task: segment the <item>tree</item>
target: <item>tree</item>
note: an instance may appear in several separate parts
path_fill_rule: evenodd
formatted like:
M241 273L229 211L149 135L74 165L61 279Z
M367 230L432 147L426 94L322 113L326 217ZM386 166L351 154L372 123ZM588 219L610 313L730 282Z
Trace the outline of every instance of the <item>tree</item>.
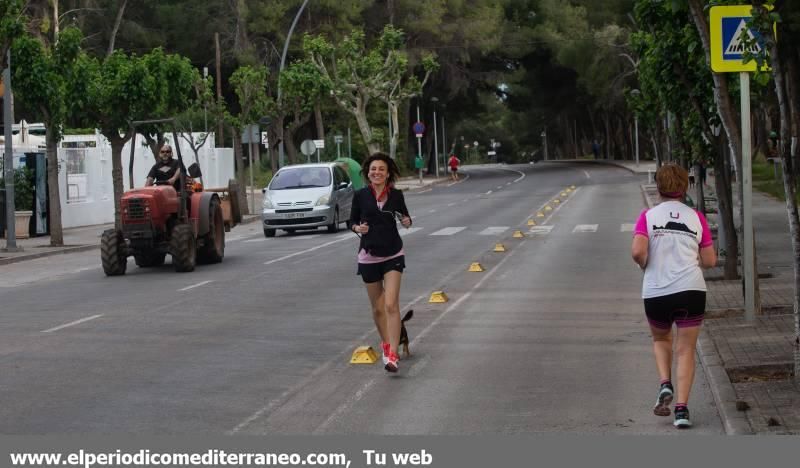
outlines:
M80 42L83 36L77 28L68 28L60 35L54 47L48 49L40 39L29 36L24 36L17 39L13 47L12 68L15 95L28 106L37 118L45 123L46 131L46 148L49 213L50 243L54 246L63 246L63 237L58 173L59 163L57 152L67 114L73 101L69 95L70 81L74 76L74 71L80 52Z
M24 32L25 18L22 11L23 0L0 0L0 70L5 70L7 63L7 54L10 47L15 38L19 37Z
M798 39L798 31L782 20L781 14L798 14L798 9L790 7L788 2L775 2L771 0L765 3L777 8L771 13L762 3L753 8L753 24L760 32L768 55L758 56L758 62L768 61L772 67L772 74L779 105L780 123L779 155L781 159L783 171L783 180L793 257L794 287L793 310L795 320L794 377L796 382L800 382L800 217L797 204L797 181L792 166L795 162L796 144L789 145L789 141L797 141L800 112L798 108L798 73L797 66L798 58L794 40ZM772 33L772 25L777 23L777 32L780 42L776 41Z
M176 103L168 103L167 99L174 99L179 102L189 100L191 85L186 88L186 96L182 97L177 93L170 92L167 88L174 85L185 85L188 81L178 80L172 83L164 77L177 72L169 67L165 75L155 72L147 56L129 55L117 49L109 56L102 60L83 55L80 60L79 79L74 81L75 85L74 96L80 96L80 112L75 116L84 126L95 127L109 140L112 150L112 172L115 206L115 223L120 228L120 216L119 205L123 190L121 155L123 147L133 136L130 122L164 116L157 114L171 105L178 107ZM158 50L150 53L160 57L162 52ZM167 63L178 63L180 59L168 60Z
M297 157L297 151L294 140L294 134L302 126L308 123L315 108L325 94L329 91L322 76L314 64L308 61L296 61L284 70L279 76L280 86L283 91L282 100L276 112L279 121L283 122L288 114L293 117L281 136L285 143L290 161L295 161Z
M257 123L263 117L269 114L274 107L274 101L266 93L267 71L264 67L243 66L237 69L230 78L230 82L238 99L240 111L235 115L228 112L227 119L237 132L243 132L247 126ZM241 177L243 173L239 171Z
M364 31L356 29L347 37L335 45L322 36L313 37L309 35L304 36L304 49L309 59L321 74L325 85L330 88L333 98L340 107L353 115L370 153L380 152L380 145L374 138L373 131L367 118L368 105L372 99L378 99L389 104L395 125L397 121L397 102L418 95L422 87L434 69L436 63L431 56L425 60L425 76L421 82L408 75L406 54L401 48L404 44L402 31L395 29L392 25L387 25L374 48L366 49ZM390 153L394 153L397 141L396 131L390 142Z

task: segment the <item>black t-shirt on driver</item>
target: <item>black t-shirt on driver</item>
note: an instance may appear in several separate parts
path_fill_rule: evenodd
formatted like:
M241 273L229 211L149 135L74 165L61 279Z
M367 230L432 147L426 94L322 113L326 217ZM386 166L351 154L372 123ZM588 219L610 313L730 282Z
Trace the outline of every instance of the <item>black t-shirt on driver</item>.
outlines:
M179 161L171 158L166 163L158 162L152 167L147 177L152 178L156 181L166 181L173 177L180 167ZM175 185L179 184L179 180L176 180Z

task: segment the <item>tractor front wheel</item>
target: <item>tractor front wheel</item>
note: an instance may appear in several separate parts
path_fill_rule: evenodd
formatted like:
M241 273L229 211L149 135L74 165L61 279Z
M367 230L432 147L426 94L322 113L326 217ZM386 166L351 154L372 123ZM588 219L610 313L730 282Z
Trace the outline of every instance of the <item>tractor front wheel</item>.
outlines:
M180 224L174 227L171 237L170 244L170 251L174 267L177 272L190 272L195 269L197 252L195 234L190 224Z
M127 265L127 256L125 252L125 242L121 232L115 229L110 229L103 232L101 239L101 260L104 273L108 276L116 276L125 274Z
M225 229L222 209L219 200L215 198L211 201L209 213L209 232L204 239L204 245L201 249L198 256L202 263L217 263L222 262L224 256L225 244Z

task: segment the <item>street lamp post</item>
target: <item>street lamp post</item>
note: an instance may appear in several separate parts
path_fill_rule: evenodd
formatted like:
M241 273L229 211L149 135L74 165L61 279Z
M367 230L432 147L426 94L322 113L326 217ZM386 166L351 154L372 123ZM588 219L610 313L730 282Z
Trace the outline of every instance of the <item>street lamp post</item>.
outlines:
M6 246L4 251L9 252L15 252L21 250L16 244L15 220L14 179L12 134L13 118L13 96L11 84L11 53L9 49L7 59L7 66L3 73L4 92L3 96L4 104L4 129L5 141L4 166L6 190Z
M541 134L543 147L544 160L548 162L548 153L547 142L546 127Z
M438 102L438 98L432 96L431 101L433 104L433 111L434 133L434 146L435 162L436 160L435 166L435 170L438 178L439 172L439 166L438 155L439 157L438 140L437 120L436 111L436 103Z
M292 33L304 9L308 2L308 0L304 0L304 1L297 12L289 30L285 41L280 63L279 74L284 70L286 57ZM279 144L279 166L284 166L284 144L282 138ZM281 102L281 95L280 80L278 80L277 96L277 100L279 107ZM283 127L283 122L282 120L277 123Z

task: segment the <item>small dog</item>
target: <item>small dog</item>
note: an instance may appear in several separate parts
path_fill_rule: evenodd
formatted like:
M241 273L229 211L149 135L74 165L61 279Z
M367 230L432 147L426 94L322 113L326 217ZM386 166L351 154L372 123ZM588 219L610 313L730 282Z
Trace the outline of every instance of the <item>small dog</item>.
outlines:
M401 333L399 343L403 350L403 354L406 358L410 356L409 345L409 339L406 327L405 322L409 320L413 317L413 308L405 314L401 320Z

